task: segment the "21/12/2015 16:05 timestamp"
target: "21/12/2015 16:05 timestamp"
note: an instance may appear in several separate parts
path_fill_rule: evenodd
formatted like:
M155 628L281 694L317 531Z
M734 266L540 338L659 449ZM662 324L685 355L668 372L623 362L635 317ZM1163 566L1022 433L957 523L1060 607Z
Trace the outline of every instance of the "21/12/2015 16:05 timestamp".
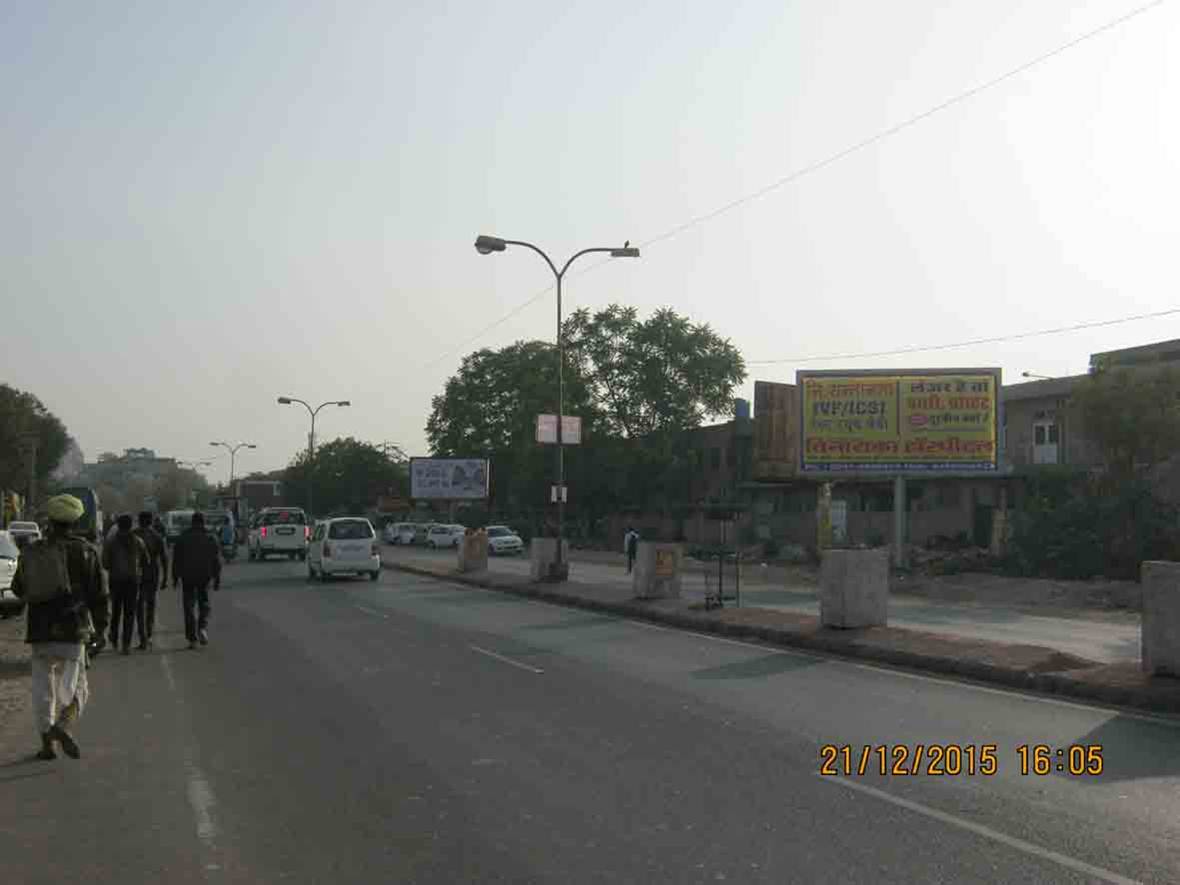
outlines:
M820 749L820 774L824 776L862 776L875 773L884 776L993 776L999 773L998 745L994 744L888 744L855 746L851 745L823 744ZM1100 776L1104 771L1103 748L1101 744L1077 744L1059 748L1044 744L1021 744L1014 749L1021 776L1043 776L1056 773L1074 776Z

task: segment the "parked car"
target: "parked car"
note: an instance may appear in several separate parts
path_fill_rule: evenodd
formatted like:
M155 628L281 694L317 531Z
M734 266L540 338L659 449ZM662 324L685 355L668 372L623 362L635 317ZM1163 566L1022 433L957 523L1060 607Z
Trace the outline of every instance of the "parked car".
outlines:
M415 535L416 526L411 523L390 523L385 526L384 535L385 542L392 545L403 545L407 546L413 544Z
M248 545L248 559L262 561L269 555L284 555L291 559L306 559L311 531L306 513L300 508L264 508L259 514L249 534Z
M381 563L376 533L368 519L361 517L339 517L322 521L317 524L309 545L307 559L308 579L326 581L328 577L341 574L369 575L370 580L376 581L380 575Z
M20 550L10 531L0 531L0 618L21 612L24 604L11 591L12 582L20 556Z
M488 555L518 555L523 554L524 546L522 539L510 527L499 525L486 527L488 539Z
M451 547L458 547L467 530L463 525L443 524L435 524L430 527L427 537L427 546L432 549Z
M38 524L32 521L13 521L9 523L8 530L12 540L19 548L32 541L40 540L42 536L41 530Z

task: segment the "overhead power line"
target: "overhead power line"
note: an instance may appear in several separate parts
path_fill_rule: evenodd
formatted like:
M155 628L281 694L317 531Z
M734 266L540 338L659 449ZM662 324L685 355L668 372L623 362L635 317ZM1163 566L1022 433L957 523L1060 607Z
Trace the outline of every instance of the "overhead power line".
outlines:
M802 365L810 363L873 358L953 349L979 345L1001 343L1031 338L1072 332L1180 314L1180 307L1156 312L1054 328L989 337L951 343L914 346L884 351L782 358L746 361L748 365L767 365L787 363Z
M638 244L641 249L670 239L696 226L703 224L879 143L939 113L966 101L1123 24L1163 4L1167 0L1153 0L1082 34L1011 69L983 83L964 91L898 123L883 129L845 148L791 172L757 190L735 199L701 215L696 216ZM465 348L542 298L554 288L550 286L535 294L455 347L426 363L430 366ZM610 263L604 259L587 265L570 275L581 276Z

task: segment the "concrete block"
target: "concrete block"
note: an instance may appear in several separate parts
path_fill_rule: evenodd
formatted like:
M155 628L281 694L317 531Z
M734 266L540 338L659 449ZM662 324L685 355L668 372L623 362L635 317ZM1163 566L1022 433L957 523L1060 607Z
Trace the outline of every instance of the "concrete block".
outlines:
M676 543L648 542L641 541L638 545L634 566L632 572L634 597L644 599L679 598L681 594L681 574L683 558L683 546Z
M562 541L562 566L561 570L555 570L557 555L557 538L534 538L530 544L531 567L530 571L531 581L563 581L568 579L569 570L568 549L568 541Z
M488 565L488 539L485 532L475 532L464 536L457 549L458 570L462 573L487 570Z
M820 604L821 624L825 626L846 628L887 625L889 560L889 551L885 548L860 550L830 549L823 551L820 580Z
M1152 675L1180 676L1180 562L1152 561L1143 563L1141 573L1142 600L1141 637L1141 665L1143 670Z

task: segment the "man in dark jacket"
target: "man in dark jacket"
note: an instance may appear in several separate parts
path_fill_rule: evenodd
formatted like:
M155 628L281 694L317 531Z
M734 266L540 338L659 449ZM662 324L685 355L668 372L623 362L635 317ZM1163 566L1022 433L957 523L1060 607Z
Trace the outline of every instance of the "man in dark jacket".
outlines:
M150 567L150 556L143 542L132 530L132 520L130 514L121 514L117 520L117 531L103 544L102 563L109 576L112 611L110 627L110 640L112 647L119 647L121 625L122 629L122 654L129 654L131 641L138 604L139 591L143 573Z
M13 579L12 590L17 597L27 600L27 641L32 647L32 706L42 744L38 759L55 759L54 742L58 742L70 758L79 758L80 750L68 727L80 716L88 698L85 645L96 632L101 637L108 621L108 599L97 551L83 539L69 536L73 526L85 511L82 502L74 496L58 495L47 502L49 525L45 539L33 545L41 548L22 557ZM45 579L56 571L57 580ZM67 585L53 590L58 583Z
M136 613L136 620L139 642L137 646L138 650L149 650L152 646L156 614L157 593L160 588L167 586L168 574L168 559L167 546L162 537L152 528L153 515L150 511L139 512L137 527L134 532L144 544L148 552L149 562L141 577Z
M212 580L214 592L220 589L221 562L218 542L206 531L203 513L196 512L188 529L177 539L173 553L173 587L179 582L183 584L183 595L182 599L186 635L190 649L195 648L198 640L203 646L209 642L207 630L211 609L208 587ZM194 603L198 611L194 619Z

